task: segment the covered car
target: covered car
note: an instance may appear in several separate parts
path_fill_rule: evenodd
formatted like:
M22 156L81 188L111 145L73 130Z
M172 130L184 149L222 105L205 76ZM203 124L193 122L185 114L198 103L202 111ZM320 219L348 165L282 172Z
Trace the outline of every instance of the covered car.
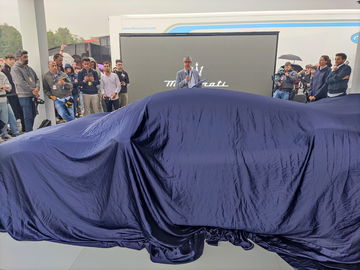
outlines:
M118 246L139 249L147 248L153 262L175 264L192 262L201 256L205 242L214 246L220 241L227 241L250 250L254 242L268 250L275 252L296 269L360 269L360 95L356 94L305 104L297 103L233 91L204 89L182 89L165 92L148 97L111 113L92 115L70 122L34 131L0 145L0 230L19 240L37 241L44 240L67 244L100 247Z

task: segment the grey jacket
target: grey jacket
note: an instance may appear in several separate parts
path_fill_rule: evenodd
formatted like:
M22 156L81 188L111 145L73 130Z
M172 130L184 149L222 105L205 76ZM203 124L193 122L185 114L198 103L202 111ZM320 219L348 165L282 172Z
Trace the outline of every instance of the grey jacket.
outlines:
M66 97L71 96L71 94L73 86L67 74L61 71L54 75L49 71L43 75L43 82L44 94L49 97L50 96L54 96L58 98L62 98ZM65 80L65 84L62 86L57 83L61 80Z
M0 86L7 86L10 88L5 91L6 90L0 90L0 103L8 102L7 101L6 92L10 92L12 88L11 85L8 80L5 74L1 72L0 73Z
M24 65L18 61L14 64L14 65L11 70L11 75L16 88L16 92L18 95L18 97L33 97L32 91L36 88L40 88L40 83L38 78L35 72L32 68L27 65Z
M298 77L296 72L292 70L288 72L288 76L285 76L285 74L282 75L280 79L281 87L280 85L280 90L291 92L293 90L295 82L296 81Z
M190 75L190 81L186 81L186 79L185 79L187 75L186 71L184 69L179 71L178 71L176 75L176 88L191 88L195 85L200 81L200 76L197 70L192 69L190 72L189 77Z

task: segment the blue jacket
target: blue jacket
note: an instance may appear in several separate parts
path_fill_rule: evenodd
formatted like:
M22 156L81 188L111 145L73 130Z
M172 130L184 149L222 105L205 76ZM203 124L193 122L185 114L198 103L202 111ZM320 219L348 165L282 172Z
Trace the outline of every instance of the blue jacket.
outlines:
M312 78L310 83L309 94L311 96L315 96L317 100L323 98L327 97L328 87L326 81L331 71L331 67L326 66L322 69L318 68L316 72Z
M84 69L78 73L78 86L82 93L87 94L92 94L90 95L98 94L98 90L97 85L101 84L100 83L98 75L96 71L92 69L88 70L90 71L88 72ZM85 82L83 78L89 74L91 75L94 77L94 81L92 82Z
M348 87L348 83L349 79L344 80L343 78L351 74L351 66L345 64L341 66L335 71L332 71L329 75L327 79L328 89L328 93L332 94L336 94L343 93L345 94Z

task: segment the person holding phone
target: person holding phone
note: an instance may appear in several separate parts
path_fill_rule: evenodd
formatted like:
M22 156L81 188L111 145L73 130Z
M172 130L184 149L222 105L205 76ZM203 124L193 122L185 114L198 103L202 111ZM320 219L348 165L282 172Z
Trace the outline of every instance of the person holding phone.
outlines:
M101 113L99 106L100 103L97 85L101 84L100 83L98 75L95 70L91 69L90 62L90 58L83 58L82 63L83 69L79 72L78 77L78 82L79 88L83 94L84 110L84 116L93 113Z

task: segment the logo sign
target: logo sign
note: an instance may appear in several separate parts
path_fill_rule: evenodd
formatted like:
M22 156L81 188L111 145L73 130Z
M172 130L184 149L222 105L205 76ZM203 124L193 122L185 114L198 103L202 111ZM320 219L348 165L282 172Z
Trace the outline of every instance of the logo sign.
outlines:
M360 33L356 33L352 35L351 38L352 42L357 43L359 42L359 37Z
M207 81L202 84L203 87L210 88L218 88L216 87L222 88L226 88L230 87L227 83L226 81L217 79L218 80L216 80L209 82ZM175 88L176 86L176 80L164 80L165 86L169 88ZM201 77L204 69L204 66L200 66L198 62L196 62L195 65L194 70L198 71Z

